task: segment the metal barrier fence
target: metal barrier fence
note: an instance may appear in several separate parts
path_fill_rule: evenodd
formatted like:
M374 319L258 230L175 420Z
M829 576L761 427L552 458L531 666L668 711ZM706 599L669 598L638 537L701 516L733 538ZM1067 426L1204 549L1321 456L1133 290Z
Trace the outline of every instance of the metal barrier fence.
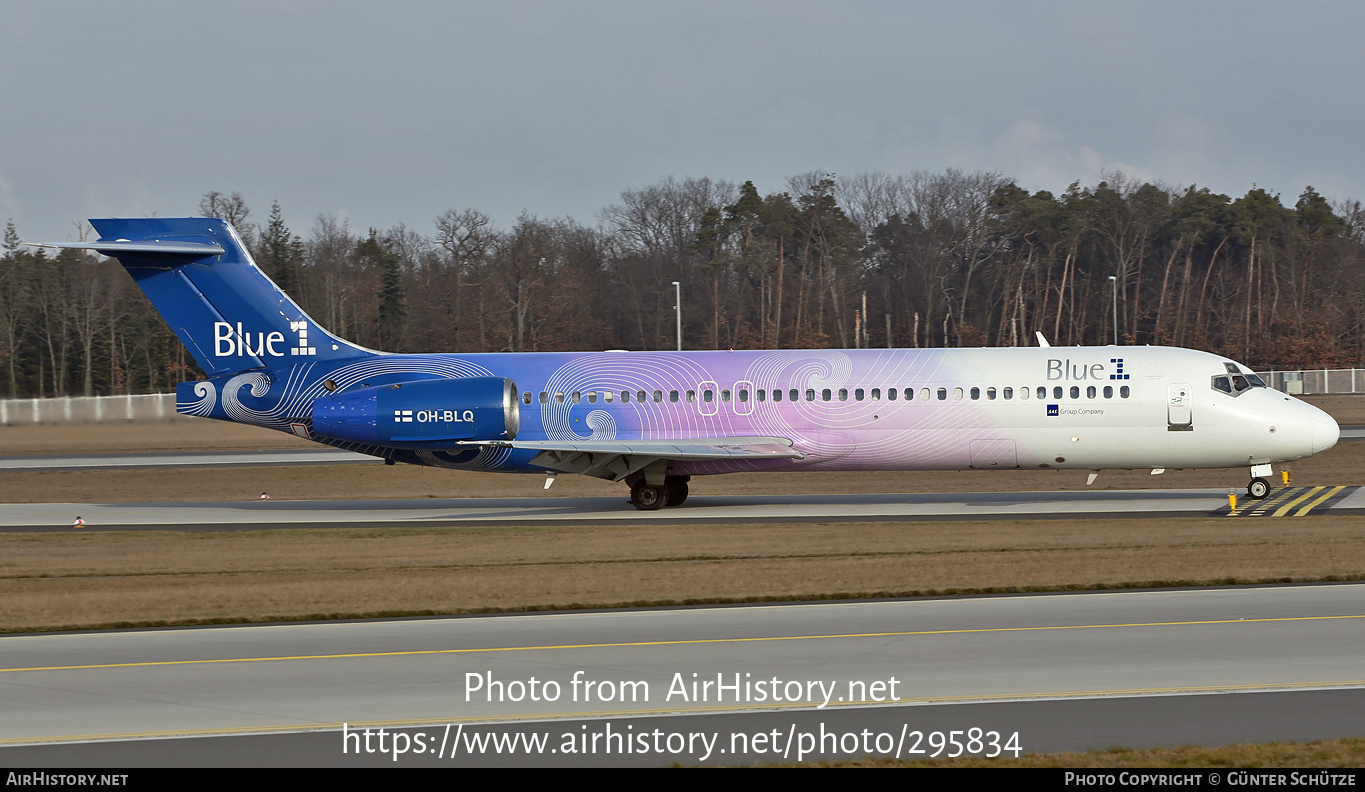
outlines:
M1365 369L1319 369L1315 370L1258 372L1259 376L1270 386L1292 395L1333 394L1346 394L1365 393Z
M0 399L0 426L45 425L83 423L128 422L146 422L163 421L177 417L174 393L96 397L65 397L41 399Z
M119 422L151 422L177 418L174 393L97 397L66 397L42 399L0 399L0 426ZM1365 393L1365 369L1319 369L1315 370L1258 372L1259 376L1270 386L1289 394L1296 395Z

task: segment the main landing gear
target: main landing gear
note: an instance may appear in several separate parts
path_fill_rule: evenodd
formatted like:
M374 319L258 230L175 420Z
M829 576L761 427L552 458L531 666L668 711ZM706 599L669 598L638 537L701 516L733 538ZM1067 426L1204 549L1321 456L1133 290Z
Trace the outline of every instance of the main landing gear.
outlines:
M687 499L689 492L688 482L691 476L666 476L663 486L651 486L643 479L631 485L631 502L637 509L647 511L658 510L668 506L681 506Z

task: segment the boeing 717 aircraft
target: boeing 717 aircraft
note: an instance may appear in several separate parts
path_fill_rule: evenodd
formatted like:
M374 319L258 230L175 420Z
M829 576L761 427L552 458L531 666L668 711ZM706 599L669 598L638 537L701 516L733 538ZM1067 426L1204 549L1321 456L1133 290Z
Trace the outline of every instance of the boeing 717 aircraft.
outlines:
M574 473L627 483L635 507L648 511L685 502L691 477L743 471L840 470L1078 469L1096 474L1102 469L1250 468L1249 495L1266 497L1273 465L1320 453L1336 444L1340 427L1324 411L1267 387L1249 368L1215 354L1175 348L1127 347L442 354L389 354L358 347L322 329L256 266L233 228L219 219L92 219L99 241L52 246L89 249L119 259L209 377L177 386L177 412L273 428L336 447L404 463L471 470L549 474Z

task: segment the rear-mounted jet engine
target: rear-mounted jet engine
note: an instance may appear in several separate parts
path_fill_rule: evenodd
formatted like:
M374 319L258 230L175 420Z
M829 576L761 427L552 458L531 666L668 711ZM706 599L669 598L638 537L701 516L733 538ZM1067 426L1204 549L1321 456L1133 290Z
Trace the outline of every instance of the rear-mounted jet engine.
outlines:
M315 400L312 411L313 432L318 435L353 442L419 449L451 448L457 441L478 440L514 440L519 429L520 407L513 381L505 378L482 377L478 378L421 380L386 385L338 393Z

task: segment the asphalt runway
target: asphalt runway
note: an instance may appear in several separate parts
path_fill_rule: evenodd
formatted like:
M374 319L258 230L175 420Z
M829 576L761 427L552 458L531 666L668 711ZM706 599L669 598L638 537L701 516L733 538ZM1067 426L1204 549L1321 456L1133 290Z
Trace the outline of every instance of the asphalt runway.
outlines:
M365 527L410 525L645 524L915 520L969 520L1228 516L1228 490L1118 490L1086 492L945 493L836 495L728 496L694 496L682 507L646 512L633 509L624 497L496 499L309 501L256 500L239 502L74 504L44 503L0 504L0 530L12 532L70 530L77 515L86 522L82 530L255 530L267 528ZM1353 487L1299 488L1304 495L1295 501L1293 515L1365 513L1365 492Z
M13 636L0 638L0 760L9 765L227 763L268 756L270 764L337 764L365 760L394 764L390 756L365 755L355 729L407 734L403 762L575 764L768 761L789 759L803 735L871 733L886 736L870 750L837 739L805 757L906 753L919 730L920 749L943 745L955 728L964 750L980 754L1012 743L1024 751L1084 750L1121 744L1168 745L1357 736L1365 731L1365 584L948 598L846 603L692 608ZM478 735L550 734L548 744L502 757ZM600 752L569 753L566 738L601 736ZM683 735L665 744L634 739L645 734ZM205 743L184 738L231 734Z

